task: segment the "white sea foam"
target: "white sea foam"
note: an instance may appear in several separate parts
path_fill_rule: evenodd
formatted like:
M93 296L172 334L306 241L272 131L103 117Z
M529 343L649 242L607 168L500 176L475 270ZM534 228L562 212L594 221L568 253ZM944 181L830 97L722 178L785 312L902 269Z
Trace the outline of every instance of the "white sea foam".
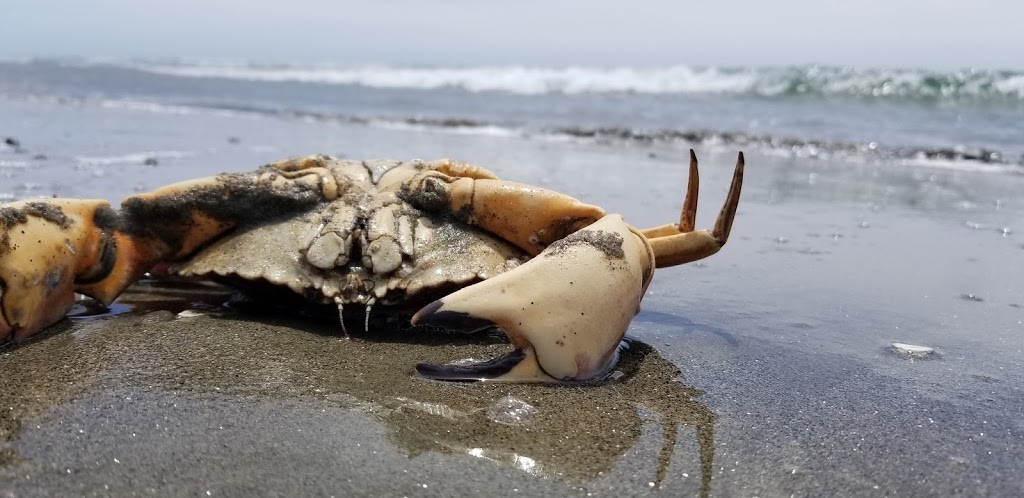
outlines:
M1008 95L1016 95L1019 99L1024 99L1024 74L1018 74L1016 75L1012 75L993 83L997 90Z
M122 99L105 99L100 102L100 106L109 109L120 109L140 111L167 114L171 114L184 115L193 113L195 108L186 106L163 104L138 100Z
M0 170L24 170L30 168L30 163L26 161L16 160L0 160Z
M394 130L434 130L445 133L459 135L468 135L485 136L501 138L524 136L524 129L494 125L479 125L463 126L441 125L429 122L421 123L398 120L375 119L368 121L370 125L380 128Z
M348 68L326 67L265 67L244 65L196 66L172 65L141 65L139 69L160 74L199 78L223 78L255 81L315 83L341 85L358 85L377 88L416 89L461 88L472 92L495 91L532 95L558 92L569 94L613 92L658 93L738 93L747 91L758 82L756 74L748 70L726 71L715 68L697 69L681 66L658 69L640 69L632 68L598 69L579 67L556 69L510 66L459 68L408 68L377 66L368 66Z
M986 173L1024 173L1024 168L1018 165L1011 164L989 163L974 161L944 159L919 157L905 159L899 160L898 163L907 166L958 171Z
M443 88L457 88L472 92L493 91L527 95L555 93L572 94L599 93L682 94L825 95L894 98L971 98L1024 100L1024 73L968 70L943 72L903 69L867 69L815 66L776 68L733 68L677 66L644 68L631 67L603 68L574 66L559 68L515 66L443 67L347 66L323 65L261 65L237 61L221 62L197 60L155 63L139 62L117 64L152 73L191 78L213 78L273 82L295 82L334 85L356 85L375 88L428 90Z
M121 164L135 164L142 165L149 159L175 159L191 157L194 153L186 151L180 151L171 150L167 151L151 151L109 156L77 156L73 158L80 166L105 166Z

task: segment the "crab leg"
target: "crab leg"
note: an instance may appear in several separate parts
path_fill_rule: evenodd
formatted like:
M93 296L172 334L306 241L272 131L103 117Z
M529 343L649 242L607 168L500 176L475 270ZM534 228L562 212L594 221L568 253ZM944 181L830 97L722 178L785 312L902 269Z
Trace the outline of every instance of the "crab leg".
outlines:
M344 314L344 302L342 298L339 297L334 299L337 306L339 321L341 326L342 332L342 337L346 339L350 337L347 331Z
M713 229L695 230L695 223L699 183L697 161L694 151L690 149L690 160L689 181L679 223L642 230L643 235L648 239L654 251L656 262L658 268L678 265L702 259L715 254L727 242L736 212L741 191L744 167L745 163L743 153L739 153L731 185L725 202Z
M226 175L180 183L125 199L119 211L112 210L106 201L69 199L17 202L0 206L0 343L29 337L61 319L72 306L75 292L87 295L104 304L109 304L128 286L156 265L183 257L234 227L241 221L281 215L310 208L337 192L337 187L326 169L299 163L292 171L276 165L253 173Z
M413 325L426 324L467 332L498 326L506 333L515 348L513 352L491 361L469 366L418 365L417 371L425 377L448 380L491 380L517 382L549 382L553 380L583 380L600 378L614 365L619 344L632 318L639 310L640 301L653 274L653 254L646 239L617 215L608 216L552 244L539 255L515 269L458 291L421 309L412 319Z
M375 300L372 297L367 303L365 307L364 324L364 333L369 333L369 324L371 312Z
M606 214L601 208L581 202L569 196L549 190L528 185L482 177L464 176L455 178L435 172L412 179L402 193L410 203L428 211L454 213L462 221L481 228L517 246L532 256L538 254L550 244L596 221ZM479 167L463 174L479 174ZM462 170L441 169L457 172Z

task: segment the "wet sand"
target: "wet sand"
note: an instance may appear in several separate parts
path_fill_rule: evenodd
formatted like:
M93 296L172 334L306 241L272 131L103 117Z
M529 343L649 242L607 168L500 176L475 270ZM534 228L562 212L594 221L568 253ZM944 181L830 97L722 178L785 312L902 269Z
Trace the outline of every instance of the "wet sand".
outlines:
M471 492L480 482L460 482L460 464L449 456L446 470L421 455L470 455L536 476L554 478L536 489L543 494L600 477L642 438L644 420L635 408L639 401L674 433L684 426L702 445L705 486L710 480L714 414L692 399L701 393L675 381L680 372L645 344L635 343L624 355L618 380L590 386L548 386L448 384L414 378L410 372L417 361L447 362L463 356L485 357L498 355L509 347L498 337L399 332L341 339L334 327L290 319L262 318L259 322L237 311L200 308L198 316L178 317L168 310L104 318L76 318L69 328L7 351L4 358L7 386L0 399L10 407L1 430L6 442L3 473L30 489L63 489L71 483L86 491L109 485L112 495L153 487L174 493L214 489L231 494L248 492L243 483L272 473L281 493L310 480L315 492L423 492L389 478L398 468L422 473L422 482L442 493ZM380 477L350 480L361 471L334 467L353 457L331 452L365 451L375 455L363 464ZM655 479L665 479L674 445L670 439L665 450L649 456ZM161 307L186 309L190 303L162 295ZM147 299L162 291L147 286ZM137 313L151 305L134 302Z
M437 496L474 493L761 496L820 495L1009 496L1024 492L1021 391L1024 369L1024 246L1017 231L1024 212L1022 175L774 156L747 150L747 179L731 241L723 252L699 264L659 271L629 334L638 341L624 357L619 380L593 386L516 386L428 382L410 376L415 362L494 356L508 349L500 338L373 332L342 341L332 325L284 316L255 316L215 306L224 295L196 289L139 287L123 301L133 312L67 320L36 341L0 350L0 489L21 495L155 493L159 495L368 494ZM149 170L60 173L57 158L11 180L67 195L85 195L84 189L115 198L133 191L213 171L240 170L288 155L316 151L356 157L457 157L477 161L507 178L545 185L616 211L638 226L654 226L675 218L682 197L684 145L645 146L551 141L230 117L126 115L113 115L140 128L133 150L159 149L168 128L202 154ZM697 148L703 164L699 225L709 227L724 195L735 151ZM20 141L55 158L73 154L96 134L62 139L41 135ZM929 346L936 351L922 360L893 353L892 342ZM87 111L51 110L54 122L90 122ZM242 138L234 145L209 130ZM176 317L186 307L201 316Z

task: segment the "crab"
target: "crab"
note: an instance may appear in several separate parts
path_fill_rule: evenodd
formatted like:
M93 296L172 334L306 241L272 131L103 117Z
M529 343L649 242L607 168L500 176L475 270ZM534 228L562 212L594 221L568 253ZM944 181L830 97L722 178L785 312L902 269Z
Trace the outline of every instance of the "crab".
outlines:
M697 158L691 149L688 185L679 222L645 230L634 229L619 216L552 190L501 180L482 167L455 161L343 160L320 155L283 160L243 174L226 174L179 183L125 199L116 211L104 200L58 199L19 201L0 206L0 343L25 339L60 321L74 305L77 292L108 306L125 289L146 274L216 281L291 307L301 301L336 308L343 334L347 336L346 313L363 311L365 329L373 309L408 318L412 326L425 325L469 333L498 327L515 348L506 354L482 363L415 366L419 376L444 380L490 380L520 382L584 381L602 378L614 366L620 344L656 269L695 261L716 253L727 241L739 201L745 159L740 151L726 201L712 230L695 230L698 183Z

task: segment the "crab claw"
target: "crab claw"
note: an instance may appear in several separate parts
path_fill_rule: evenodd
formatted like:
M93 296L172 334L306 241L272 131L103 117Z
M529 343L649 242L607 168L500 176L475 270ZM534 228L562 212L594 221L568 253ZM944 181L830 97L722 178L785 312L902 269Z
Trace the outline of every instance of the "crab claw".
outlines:
M0 343L25 338L60 320L74 304L77 282L109 271L112 243L97 226L96 218L109 210L107 201L91 200L47 200L14 202L0 207L0 310Z
M516 351L490 361L473 365L417 365L417 372L424 377L446 380L490 380L516 382L542 382L597 379L608 372L617 359L617 348L632 318L639 310L639 303L653 274L654 255L645 238L618 215L607 215L591 225L551 244L541 254L513 270L463 289L428 305L416 313L412 320L413 325L426 324L467 332L471 332L496 326L502 328L511 341Z

